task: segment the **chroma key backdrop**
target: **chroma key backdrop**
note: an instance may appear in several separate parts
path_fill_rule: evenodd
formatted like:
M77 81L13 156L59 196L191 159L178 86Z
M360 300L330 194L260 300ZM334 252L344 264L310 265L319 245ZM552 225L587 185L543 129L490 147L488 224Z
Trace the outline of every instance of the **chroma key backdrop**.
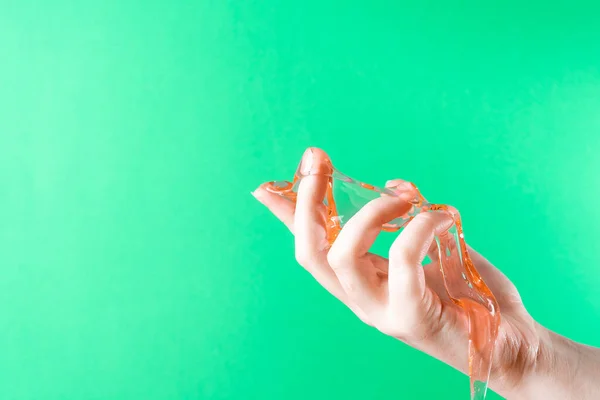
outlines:
M514 281L529 311L542 325L577 341L600 347L600 275L597 238L600 234L600 112L600 3L575 1L303 1L172 0L168 1L0 1L0 397L4 400L156 400L160 399L313 400L468 399L468 377L446 365L368 327L316 283L294 260L293 237L250 193L263 181L290 178L304 150L311 145L325 149L340 170L361 181L383 185L387 179L401 178L414 182L431 202L454 205L461 212L466 240Z

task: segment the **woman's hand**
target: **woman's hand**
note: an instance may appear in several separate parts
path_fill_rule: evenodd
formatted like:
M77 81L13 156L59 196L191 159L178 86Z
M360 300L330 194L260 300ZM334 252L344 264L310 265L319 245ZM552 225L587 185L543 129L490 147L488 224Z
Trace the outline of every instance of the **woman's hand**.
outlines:
M295 236L296 259L324 287L353 311L361 320L377 329L437 358L463 372L468 372L467 350L468 338L467 317L461 308L454 304L447 296L439 268L433 238L453 225L450 216L443 212L419 213L396 238L389 251L389 260L368 252L384 224L406 213L411 205L395 197L382 197L370 202L347 222L330 249L326 239L324 198L327 182L327 177L314 175L301 179L296 204L260 187L252 194L281 220ZM495 391L510 398L585 398L568 396L556 397L557 389L541 397L523 397L523 393L539 392L535 384L558 367L556 350L565 340L539 326L527 312L514 285L481 255L469 247L469 253L477 269L497 299L502 315L498 338L495 345L490 384ZM434 261L423 268L422 262L427 254Z

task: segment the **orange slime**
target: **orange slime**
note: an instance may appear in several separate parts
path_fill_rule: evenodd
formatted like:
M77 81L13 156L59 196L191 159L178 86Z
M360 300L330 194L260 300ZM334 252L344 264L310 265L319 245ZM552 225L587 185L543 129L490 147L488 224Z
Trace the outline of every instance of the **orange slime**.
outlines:
M469 342L468 355L472 399L485 399L493 355L493 350L498 331L500 320L499 308L496 299L476 269L469 255L464 238L461 219L458 211L452 206L428 203L413 183L403 182L393 187L382 188L356 181L344 175L334 168L328 156L320 149L310 148L303 159L318 158L320 162L307 166L305 162L301 163L292 182L282 181L270 182L266 187L269 191L285 197L295 203L299 181L305 176L312 175L328 176L326 195L324 201L327 213L327 238L330 244L334 242L347 219L369 201L382 195L397 196L406 200L413 206L407 214L384 225L381 230L393 232L403 229L418 213L439 210L443 210L451 216L454 222L453 226L445 232L435 237L440 263L440 269L447 293L454 303L463 309L468 317ZM339 212L341 203L349 197L343 213Z

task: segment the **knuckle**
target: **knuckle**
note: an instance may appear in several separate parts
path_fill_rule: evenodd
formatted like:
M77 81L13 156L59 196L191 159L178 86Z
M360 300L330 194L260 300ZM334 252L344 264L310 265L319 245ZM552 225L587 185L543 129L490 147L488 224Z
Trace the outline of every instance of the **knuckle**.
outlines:
M385 320L379 323L376 327L379 331L386 335L397 338L402 340L406 340L410 335L404 323L401 319L396 316L387 316Z
M365 223L372 220L377 219L382 212L381 203L389 199L382 197L371 200L362 207L358 212L351 220L354 223L364 224ZM361 222L355 222L359 220Z
M397 310L388 310L383 321L377 326L378 330L387 335L403 340L409 340L414 334L410 315L406 311L402 312L398 312Z
M350 308L359 319L362 322L369 326L374 326L374 324L366 313L359 308L353 305Z
M339 249L334 246L327 254L327 260L332 269L337 270L341 269L348 261L349 259L347 252Z
M307 269L309 269L312 264L315 257L311 252L305 250L300 248L296 248L295 254L295 258L298 263L299 264L303 267Z
M403 307L401 310L396 307L390 307L387 312L385 324L381 326L380 330L388 335L396 337L407 342L416 343L421 343L436 339L447 326L447 321L444 321L443 308L440 302L436 302L431 296L426 296L420 307Z
M404 266L412 264L411 263L410 249L408 249L401 243L394 243L389 251L388 258L393 261L394 265L400 265Z
M411 223L413 223L427 230L429 230L434 231L436 224L435 216L433 213L429 212L422 212L415 217Z
M415 258L414 249L408 247L402 242L397 242L392 245L389 251L388 257L390 260L390 268L400 268L404 267L411 266L415 263Z
M362 210L362 215L363 213L364 217L369 218L373 217L377 215L379 211L380 201L381 203L381 198L377 198L370 201L364 206Z
M385 196L380 197L370 201L365 205L361 211L364 215L365 219L370 220L376 220L381 218L390 211L390 207L399 203L399 202L404 203L404 201L398 198Z

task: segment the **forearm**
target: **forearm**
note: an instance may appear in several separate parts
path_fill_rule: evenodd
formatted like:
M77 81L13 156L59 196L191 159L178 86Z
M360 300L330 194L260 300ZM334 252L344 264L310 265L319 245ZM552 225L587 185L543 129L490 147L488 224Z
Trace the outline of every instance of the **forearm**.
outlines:
M579 400L594 399L600 399L600 349L577 343L544 328L540 328L541 344L539 360L534 370L524 377L520 384L505 397L510 400L529 400L533 399L554 400L562 400L575 399Z

